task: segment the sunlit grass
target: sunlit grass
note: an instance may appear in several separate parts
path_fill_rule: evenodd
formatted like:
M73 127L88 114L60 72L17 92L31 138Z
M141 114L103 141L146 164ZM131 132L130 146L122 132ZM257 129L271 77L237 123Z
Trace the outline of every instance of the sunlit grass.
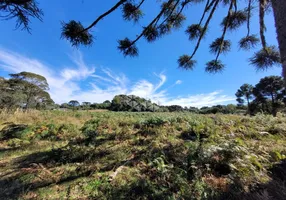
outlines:
M20 110L12 113L1 112L0 137L0 176L0 191L5 199L29 199L33 198L42 199L168 199L192 199L219 198L223 195L242 194L259 185L268 183L273 179L268 171L286 157L286 118L281 116L276 118L269 116L260 115L253 117L230 115L200 115L188 113L144 113L112 112L34 111L24 112Z

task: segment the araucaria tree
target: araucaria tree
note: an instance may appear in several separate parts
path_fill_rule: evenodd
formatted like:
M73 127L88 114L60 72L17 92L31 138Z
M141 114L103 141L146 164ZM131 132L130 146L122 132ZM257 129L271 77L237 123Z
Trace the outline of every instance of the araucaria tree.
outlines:
M76 100L71 100L71 102L70 100L68 104L73 108L73 110L75 110L75 108L79 106L81 104Z
M236 95L238 103L242 105L245 103L246 100L247 106L247 114L250 114L250 101L253 97L253 86L249 84L243 84L238 90L235 95Z
M227 14L223 17L221 22L222 32L209 46L210 52L214 54L214 59L206 63L205 71L212 73L221 72L225 67L219 56L226 53L231 50L231 42L227 37L227 32L238 30L241 26L245 24L247 28L245 36L238 42L241 49L249 50L250 48L255 47L260 41L262 48L249 61L258 68L263 70L280 63L280 54L276 47L268 45L264 34L266 29L264 21L265 12L271 8L271 4L270 0L248 0L246 5L245 1L233 0L170 0L161 2L161 6L159 11L152 20L143 27L141 32L133 39L126 38L118 41L118 49L122 52L124 56L137 56L139 51L136 45L139 40L144 38L149 42L153 42L163 36L172 32L172 30L180 28L185 20L187 19L186 14L188 8L197 3L204 3L205 5L199 22L189 25L185 31L189 39L195 42L193 51L187 54L180 56L178 60L179 67L190 70L193 69L196 63L195 56L203 38L206 36L210 23L216 13L218 6L223 5L227 10ZM63 24L62 33L62 37L70 41L72 45L77 46L81 44L88 45L93 44L93 36L90 31L92 27L94 27L105 17L117 9L122 8L123 18L130 21L137 22L144 16L141 7L145 0L119 0L112 8L101 15L91 24L85 28L80 22L72 20ZM260 40L256 35L251 32L251 17L256 13L254 7L259 8ZM280 15L275 14L278 35L283 34L283 24L281 24L281 20L285 20L281 15L285 12L281 12ZM285 4L282 0L273 0L275 6L276 1ZM281 54L286 54L280 47ZM282 45L283 38L278 42ZM274 11L279 13L279 10L273 9ZM282 26L279 28L280 23Z
M179 67L190 70L193 69L196 63L195 56L203 38L207 36L207 32L209 32L211 20L216 16L219 5L226 9L226 15L222 17L221 22L222 31L209 46L210 52L214 54L214 59L207 62L205 69L207 72L214 73L222 71L225 67L219 56L230 51L232 45L226 33L235 31L244 25L247 27L245 35L239 42L239 48L247 50L261 44L261 49L250 58L250 63L256 66L257 69L264 70L274 65L282 63L283 69L283 76L286 77L286 0L180 0L166 0L164 1L153 1L153 4L160 4L160 9L148 23L142 27L142 30L135 37L131 39L127 37L118 41L118 49L122 52L124 56L137 56L139 53L137 42L143 38L148 42L153 42L176 29L179 29L187 18L185 15L194 4L201 3L205 5L199 21L189 25L185 31L190 41L195 41L193 51L179 57L178 60ZM119 0L110 8L99 16L89 25L83 25L81 22L74 20L62 23L62 37L70 41L73 46L84 45L92 45L94 37L91 30L106 17L118 9L122 10L123 19L127 21L132 21L136 23L144 16L142 6L147 0ZM18 21L17 25L27 28L30 16L41 19L42 12L38 7L35 0L0 0L0 12L6 13L5 19L16 17ZM264 22L265 13L269 11L273 11L278 39L279 46L279 50L274 46L268 45L265 36L266 26ZM254 15L258 15L259 23L259 38L251 29L251 19Z
M30 21L30 17L33 17L42 20L43 13L41 9L38 7L38 3L34 0L0 0L0 13L4 13L0 15L0 18L5 19L10 19L15 18L16 20L16 28L21 28L30 31L30 27L29 25Z
M276 116L279 106L280 108L283 104L284 101L285 103L286 93L284 87L282 78L278 76L267 76L269 77L262 78L259 83L255 86L254 90L254 94L259 101L261 99L262 101L267 100L269 99L271 103L271 107L272 115L275 116Z

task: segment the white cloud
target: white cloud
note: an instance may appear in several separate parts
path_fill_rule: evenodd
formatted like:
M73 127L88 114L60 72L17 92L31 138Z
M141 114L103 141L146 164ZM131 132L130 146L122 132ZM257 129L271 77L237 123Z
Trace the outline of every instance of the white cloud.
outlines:
M175 85L179 85L183 83L182 82L181 80L177 80L175 83Z
M159 83L155 84L152 83L146 80L141 80L136 83L135 84L131 89L132 90L128 93L131 94L142 97L148 99L155 100L155 101L159 99L159 98L163 98L166 94L166 90L162 90L158 92L160 89L165 83L167 79L166 75L165 75L162 73L161 72L158 76L155 72L154 75L159 78Z
M84 61L83 56L80 52L76 52L70 57L75 66L65 67L57 71L53 68L36 59L33 59L15 52L0 48L0 68L1 68L10 73L17 73L23 71L28 71L45 76L50 86L50 93L52 98L58 103L68 102L70 100L75 99L79 101L100 102L107 100L111 100L115 95L122 94L133 94L153 101L162 105L170 105L193 106L197 107L208 106L219 104L224 104L228 102L232 102L234 98L222 94L222 91L211 92L213 93L173 97L169 95L168 90L175 85L179 85L183 82L179 79L172 85L168 87L162 88L167 83L167 77L163 72L159 74L154 73L154 77L156 77L160 80L154 83L148 80L142 79L134 83L130 83L127 77L123 74L114 73L113 71L107 68L88 66ZM89 89L85 90L80 85L88 78Z
M160 80L160 81L155 88L153 92L154 92L161 88L165 83L167 79L167 77L162 73L161 72L158 76L155 72L155 74Z
M24 71L32 72L44 76L47 80L50 86L50 93L55 102L61 102L68 101L71 96L77 91L81 89L77 82L73 79L80 80L86 78L95 71L94 68L88 68L83 62L81 54L76 54L73 58L74 63L76 63L76 68L66 68L59 72L52 70L52 68L35 59L29 58L20 54L0 48L0 67L6 71L10 73L18 73Z
M225 95L221 95L222 91L216 91L211 93L205 94L192 95L185 97L179 97L171 99L164 103L167 105L175 105L199 107L199 108L205 106L210 106L219 104L223 104L231 102L235 100L235 98Z
M76 69L72 68L66 68L62 70L61 75L65 80L73 80L73 79L77 80L81 80L86 78L90 76L94 73L95 73L95 67L88 67L83 60L83 56L82 55L79 51L75 51L73 56L70 56L71 59L77 67Z

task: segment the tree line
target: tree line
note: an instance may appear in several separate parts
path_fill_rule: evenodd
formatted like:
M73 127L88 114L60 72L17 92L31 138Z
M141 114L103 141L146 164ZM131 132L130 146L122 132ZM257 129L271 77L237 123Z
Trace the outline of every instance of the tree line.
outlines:
M123 94L114 96L112 101L107 100L102 103L81 102L81 104L76 100L72 100L67 103L62 104L57 106L58 109L81 110L92 110L103 109L111 111L120 112L118 111L125 112L190 112L200 114L212 114L221 113L226 114L245 113L246 107L244 106L238 106L233 104L223 105L217 105L209 107L205 106L205 107L200 108L189 106L191 107L185 107L178 105L168 105L170 106L159 105L149 100L133 95L121 95Z
M7 109L9 110L17 108L32 109L59 109L82 110L92 110L101 109L113 111L142 112L189 112L203 114L214 114L218 113L229 114L245 114L254 115L258 113L272 114L275 117L279 111L284 112L286 103L286 91L284 85L283 78L279 76L269 76L262 78L254 87L250 84L244 84L239 88L235 94L237 98L238 105L231 104L227 105L217 105L209 107L203 107L199 108L193 107L183 107L179 105L171 105L167 106L158 104L146 99L133 95L116 95L111 101L107 100L101 103L82 102L81 104L78 100L72 100L66 103L59 105L54 103L49 94L49 86L45 77L31 72L20 72L22 73L10 74L10 79L6 79L0 76L0 109Z
M218 113L229 114L237 114L235 113L254 115L258 113L273 114L271 115L276 116L278 111L285 111L286 99L286 91L284 85L283 78L279 76L268 76L263 78L254 86L250 84L244 84L239 88L235 94L236 95L238 104L236 105L231 104L227 105L217 105L209 107L206 106L201 108L191 107L183 107L179 105L173 105L167 106L159 105L143 98L138 97L134 95L119 95L115 96L111 102L108 100L100 104L92 104L89 102L83 102L81 106L79 102L74 100L60 106L67 108L68 105L73 108L77 107L77 109L105 109L113 111L145 112L190 112L202 114L214 114Z

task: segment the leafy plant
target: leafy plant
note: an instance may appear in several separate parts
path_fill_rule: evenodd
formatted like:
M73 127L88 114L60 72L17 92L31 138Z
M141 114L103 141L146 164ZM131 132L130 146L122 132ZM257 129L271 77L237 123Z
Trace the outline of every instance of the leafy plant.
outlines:
M98 119L93 119L88 121L87 121L81 129L82 132L86 137L91 139L96 137L98 133L97 131L98 125L99 127L100 120Z

